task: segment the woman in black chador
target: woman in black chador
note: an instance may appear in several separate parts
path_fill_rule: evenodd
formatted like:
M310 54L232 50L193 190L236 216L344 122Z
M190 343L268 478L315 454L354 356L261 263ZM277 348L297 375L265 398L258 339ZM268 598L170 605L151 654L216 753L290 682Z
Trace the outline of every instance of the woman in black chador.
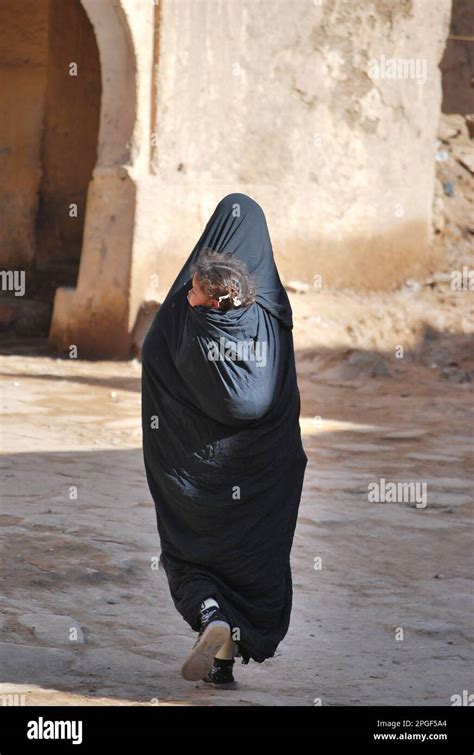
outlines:
M161 548L160 563L165 571L175 607L198 636L181 669L182 676L189 681L204 680L213 685L236 687L233 672L234 657L261 662L271 657L288 630L292 603L290 556L307 459L302 445L299 422L300 400L295 369L291 305L276 268L266 220L261 207L246 194L232 193L220 200L202 235L155 316L142 348L142 405L143 451L147 480L155 505Z

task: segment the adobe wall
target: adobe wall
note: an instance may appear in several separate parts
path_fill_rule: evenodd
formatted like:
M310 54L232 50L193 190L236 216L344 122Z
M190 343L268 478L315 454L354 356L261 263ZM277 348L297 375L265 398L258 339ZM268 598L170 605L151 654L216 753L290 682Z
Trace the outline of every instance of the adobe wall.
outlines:
M193 246L220 197L234 190L253 195L266 211L277 260L283 276L312 281L315 275L322 275L323 284L364 289L390 289L429 270L434 176L434 146L441 102L440 66L449 26L451 0L374 0L356 4L347 0L296 1L250 0L219 3L214 0L201 0L196 3L161 0L158 56L152 175L143 177L137 196L137 253L142 270L160 275L160 285L165 291ZM397 78L390 78L390 58L403 55ZM154 294L150 283L147 296Z
M0 89L2 93L0 125L0 167L2 179L0 183L0 263L2 267L15 266L20 269L33 259L35 247L35 226L39 186L41 177L40 154L47 74L49 1L25 0L21 3L0 3L0 29L10 31L0 35Z

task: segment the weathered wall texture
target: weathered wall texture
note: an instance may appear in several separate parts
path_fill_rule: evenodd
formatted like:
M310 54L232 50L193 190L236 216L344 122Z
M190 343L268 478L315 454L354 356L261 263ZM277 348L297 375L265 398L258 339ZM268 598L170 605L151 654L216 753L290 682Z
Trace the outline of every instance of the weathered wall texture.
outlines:
M82 5L78 0L29 0L19 3L14 0L5 0L0 6L0 84L2 90L0 128L2 181L0 193L0 258L3 265L43 264L59 260L78 263L81 250L86 191L96 159L98 122L100 107L100 68L95 37ZM73 221L69 215L69 203L78 205L77 219ZM70 76L70 63L78 64L78 76Z
M35 247L35 237L34 233L40 177L40 151L46 82L48 42L48 22L49 2L38 3L33 0L25 0L20 7L18 3L0 3L0 90L2 94L0 101L0 245L1 265L13 264L20 268L33 259Z
M267 215L278 261L284 275L311 281L314 275L322 274L323 284L388 289L427 269L429 264L434 167L433 153L441 99L439 64L449 26L450 0L369 0L358 3L341 0L323 0L320 5L302 1L221 2L206 0L194 3L165 0L161 3L160 52L157 113L155 127L157 142L152 163L154 173L139 201L139 215L149 232L141 236L141 252L155 256L155 268L165 289L192 247L217 201L229 191L245 191L261 203ZM411 79L369 78L369 61L383 56L426 61L426 82Z
M66 260L70 263L78 263L81 251L87 189L97 156L97 139L100 110L100 64L94 32L83 7L77 0L50 0L49 29L49 46L41 150L42 175L39 191L36 237L36 259L40 265ZM77 206L77 216L70 215L70 204Z

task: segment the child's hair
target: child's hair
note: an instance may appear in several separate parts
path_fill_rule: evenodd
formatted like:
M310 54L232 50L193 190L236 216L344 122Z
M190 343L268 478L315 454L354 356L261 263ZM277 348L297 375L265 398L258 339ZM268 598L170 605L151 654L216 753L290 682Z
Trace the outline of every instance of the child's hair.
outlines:
M191 276L196 275L203 291L210 298L217 299L221 298L219 308L224 311L241 307L247 307L255 302L255 284L249 273L245 263L229 252L217 252L209 248L204 248L200 253L198 259L191 267L190 272Z

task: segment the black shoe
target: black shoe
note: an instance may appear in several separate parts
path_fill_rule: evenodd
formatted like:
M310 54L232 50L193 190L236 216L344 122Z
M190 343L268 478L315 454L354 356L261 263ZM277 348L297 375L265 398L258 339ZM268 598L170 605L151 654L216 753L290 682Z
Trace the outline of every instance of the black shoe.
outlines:
M215 656L212 667L206 676L202 680L211 686L216 688L235 689L238 687L237 683L234 678L233 673L234 660L229 660L217 658Z
M206 608L202 608L200 611L200 627L196 644L203 633L208 626L212 623L217 622L223 623L230 627L230 626L226 617L218 606L213 606Z
M215 654L230 637L231 628L225 616L217 606L211 606L200 610L200 628L197 639L190 653L184 662L181 671L183 678L189 681L199 681L211 670Z

